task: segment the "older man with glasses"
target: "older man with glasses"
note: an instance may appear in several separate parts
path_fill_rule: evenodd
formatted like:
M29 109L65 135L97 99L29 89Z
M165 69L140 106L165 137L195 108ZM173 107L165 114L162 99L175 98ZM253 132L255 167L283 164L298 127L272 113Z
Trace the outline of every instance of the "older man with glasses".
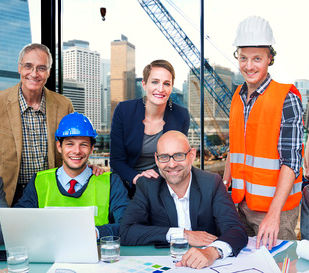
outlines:
M183 256L182 261L176 265L181 266L187 266L195 268L200 268L211 265L215 260L229 256L236 256L247 243L247 235L240 221L234 205L219 175L203 171L192 167L196 154L196 150L190 147L187 137L179 131L168 131L159 138L157 145L157 151L154 156L161 176L157 179L152 179L141 177L137 180L137 186L135 195L128 207L122 220L120 229L121 241L122 245L143 245L169 242L170 236L174 234L187 237L190 246L206 246L204 249L192 248Z
M33 175L39 171L55 167L61 165L61 157L56 151L55 139L54 135L61 118L74 111L71 101L67 98L61 95L51 91L44 87L49 76L52 63L52 57L49 50L45 45L39 44L29 44L24 47L19 54L18 65L18 71L20 75L20 82L15 86L0 92L0 176L2 176L7 200L9 205L16 203L21 196L26 185Z

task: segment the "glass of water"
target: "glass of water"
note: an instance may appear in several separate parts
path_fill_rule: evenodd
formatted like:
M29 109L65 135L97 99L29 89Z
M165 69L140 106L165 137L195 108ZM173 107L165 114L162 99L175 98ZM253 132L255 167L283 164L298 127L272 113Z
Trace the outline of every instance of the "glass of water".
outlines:
M101 251L101 261L103 261L109 263L113 263L119 261L120 257L120 237L118 236L104 236L106 237L101 237L100 241Z
M14 247L9 247L7 250L7 256L8 272L11 273L24 273L29 272L29 260L27 251L26 247L22 246L18 246Z
M189 244L186 238L182 235L177 234L172 234L170 237L170 254L173 259L174 259L173 262L176 262L181 261L183 255L187 252L189 248Z

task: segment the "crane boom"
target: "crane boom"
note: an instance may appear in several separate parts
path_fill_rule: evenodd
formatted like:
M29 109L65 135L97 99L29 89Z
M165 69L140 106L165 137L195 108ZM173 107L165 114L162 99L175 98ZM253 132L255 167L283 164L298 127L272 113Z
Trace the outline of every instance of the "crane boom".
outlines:
M200 52L193 43L159 0L138 0L141 6L156 25L172 45L174 48L186 63L197 78L201 80L199 68L201 55ZM223 81L211 66L205 58L204 61L205 71L204 80L204 84L207 91L214 99L224 113L225 117L229 117L229 110L232 97L232 93Z

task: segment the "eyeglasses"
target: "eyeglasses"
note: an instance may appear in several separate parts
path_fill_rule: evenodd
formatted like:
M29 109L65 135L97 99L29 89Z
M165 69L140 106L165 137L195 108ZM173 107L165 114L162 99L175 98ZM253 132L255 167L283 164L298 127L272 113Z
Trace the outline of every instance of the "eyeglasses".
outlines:
M30 63L20 63L20 65L27 71L31 71L32 73L35 68L36 72L44 73L45 72L49 69L48 67L44 65L40 65L35 67L36 66L32 66L34 65Z
M160 163L166 163L170 161L170 158L173 158L174 161L179 162L183 161L185 160L187 155L191 150L191 147L188 152L184 153L178 152L180 153L176 153L172 155L166 154L156 155L157 159Z

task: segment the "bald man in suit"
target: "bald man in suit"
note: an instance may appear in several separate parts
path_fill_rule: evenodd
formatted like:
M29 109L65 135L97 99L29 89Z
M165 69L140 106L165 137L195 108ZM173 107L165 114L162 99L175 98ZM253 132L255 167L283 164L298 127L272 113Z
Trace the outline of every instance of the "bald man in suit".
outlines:
M183 256L182 261L175 265L199 268L211 265L216 259L220 259L230 256L236 256L247 243L248 237L242 225L230 196L226 191L220 176L194 168L192 164L195 158L196 150L190 146L187 137L179 131L168 131L159 138L157 145L157 151L154 156L161 175L158 179L150 179L142 177L137 180L137 190L123 217L120 228L121 244L126 245L143 245L159 243L167 243L172 234L187 236L190 246L208 246L204 249L192 248Z

